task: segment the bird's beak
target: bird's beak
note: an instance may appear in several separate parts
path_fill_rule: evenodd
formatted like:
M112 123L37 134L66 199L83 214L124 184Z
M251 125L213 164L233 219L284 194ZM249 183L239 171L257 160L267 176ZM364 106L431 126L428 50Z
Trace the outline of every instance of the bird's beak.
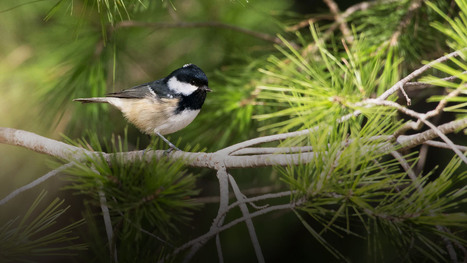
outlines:
M207 86L203 86L202 89L208 92L212 92L212 90Z

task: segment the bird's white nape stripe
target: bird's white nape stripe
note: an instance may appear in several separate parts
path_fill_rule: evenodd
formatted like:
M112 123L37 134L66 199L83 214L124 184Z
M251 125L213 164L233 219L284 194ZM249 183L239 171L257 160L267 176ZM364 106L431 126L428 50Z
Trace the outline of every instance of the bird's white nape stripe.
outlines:
M190 84L189 83L181 82L180 82L175 76L170 78L167 84L168 84L168 88L178 94L181 94L186 96L190 95L195 91L199 88L198 87Z
M190 63L188 64L183 65L183 68L193 65Z

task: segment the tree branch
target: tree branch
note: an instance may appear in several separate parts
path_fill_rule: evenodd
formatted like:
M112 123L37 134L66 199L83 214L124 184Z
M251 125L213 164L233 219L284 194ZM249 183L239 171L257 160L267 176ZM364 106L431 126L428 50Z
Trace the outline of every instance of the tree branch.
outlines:
M170 158L183 160L187 166L202 167L214 169L218 168L221 162L227 168L259 167L275 165L283 166L307 163L313 159L315 154L313 152L309 152L290 154L270 154L239 156L226 155L225 153L240 148L246 148L247 146L290 137L309 134L309 129L300 131L255 138L223 149L214 153L192 152L175 151L170 154ZM0 143L19 146L44 154L58 158L73 161L81 161L93 156L97 157L103 155L106 159L110 161L113 154L91 151L54 140L26 131L0 127ZM445 134L453 132L467 127L467 118L457 120L438 126L436 131L430 130L417 134L406 136L398 136L397 141L403 148L411 148L440 136L439 132ZM151 161L153 157L160 158L164 157L165 150L157 150L155 151L146 151L143 156L143 151L135 151L114 153L123 157L124 161L131 162L137 159L146 158L147 161ZM374 99L365 101L369 104L387 104ZM453 150L457 146L451 146ZM408 110L398 104L401 108Z
M215 230L213 230L186 243L174 250L173 255L175 255L186 249L190 248L194 244L204 240L208 240L219 233L245 221L245 220L254 218L274 211L294 208L304 203L304 200L298 200L297 202L279 205L272 206L252 213L247 217L245 216L238 218L223 226ZM163 262L164 260L158 261Z
M345 19L341 13L339 9L337 4L332 0L323 0L325 3L329 8L339 26L344 38L347 42L351 42L353 38L351 32L346 23Z
M223 166L227 168L255 167L277 165L291 165L304 164L312 161L315 156L313 152L309 152L292 154L270 154L246 156L236 156L226 155L221 152L233 146L231 146L214 153L195 153L178 151L170 153L170 158L183 160L189 166L217 169ZM112 154L90 151L41 136L30 132L0 127L0 143L19 146L58 158L72 161L80 161L90 157L98 157L102 154L110 162ZM443 144L439 142L430 141L438 137L440 132L444 135L467 127L467 118L465 118L440 125L436 127L437 131L431 129L414 135L388 136L386 142L378 146L381 152L389 152L393 151L395 146L390 142L393 138L403 148L412 148L418 145L426 143L438 147L447 147L458 152L466 150L465 146ZM61 170L56 169L33 182L14 191L0 201L0 205L4 204L22 192L35 186L56 174ZM129 152L116 153L128 162L143 158L143 151L133 151ZM147 161L151 161L154 155L158 158L162 158L166 152L162 150L156 151L147 151L144 155ZM263 137L259 137L248 141L256 142L261 141ZM380 139L381 136L376 136L368 139ZM288 136L292 133L288 133L280 136ZM269 139L277 135L265 137ZM307 134L305 129L302 133ZM245 145L242 142L238 145ZM294 132L295 135L300 132Z
M259 263L264 263L265 261L255 230L253 223L250 217L251 215L244 201L246 199L240 191L240 190L234 178L229 174L228 173L228 178L233 190L235 195L237 199L240 203L239 205L243 216L246 218L245 222L247 226L248 230L254 249L258 262Z
M383 101L369 99L364 102L372 104L387 106L395 108L400 111L409 116L416 118L425 124L429 127L443 140L447 143L450 147L459 157L463 162L467 164L467 157L462 154L459 150L447 136L440 130L434 125L430 122L425 119L428 114L421 114L419 113L404 107L394 102L385 100ZM467 120L466 118L462 120Z
M116 241L114 237L113 228L110 215L109 209L107 205L107 200L104 192L101 187L103 187L102 182L98 181L99 187L98 193L99 197L100 205L104 222L106 232L109 245L110 256L111 258L111 262L115 262L118 263L118 254L116 246ZM98 171L94 169L96 172Z
M429 140L428 140L423 143L426 145L441 148L447 149L451 149L450 146L445 143L437 141ZM467 150L467 146L455 145L460 151L466 152Z
M215 231L221 227L225 219L225 216L228 211L229 191L228 187L229 183L228 174L224 165L218 166L217 176L219 183L219 195L220 199L218 212L216 218L214 219L209 231ZM192 258L199 249L204 246L207 240L201 240L193 245L184 260L184 262L190 262ZM216 235L216 244L218 255L219 261L220 263L224 262L222 250L220 241L219 232Z
M433 65L444 62L448 60L453 57L459 56L462 53L460 52L466 50L467 48L464 48L464 49L452 52L437 59L432 61L416 70L411 73L396 83L390 88L377 98L379 100L386 100L389 96L393 94L411 80L419 76L425 72L433 67Z
M35 180L30 183L19 188L15 190L2 199L0 201L0 206L3 205L15 197L19 194L36 186L40 184L50 178L56 175L62 171L65 170L73 165L73 161L69 163L65 164L51 171Z
M438 86L430 83L418 82L408 82L404 84L404 88L419 89L421 89L430 87L434 87ZM453 81L460 78L457 76L450 76L448 77L443 78L440 80L449 81ZM467 74L467 71L463 71L462 74Z

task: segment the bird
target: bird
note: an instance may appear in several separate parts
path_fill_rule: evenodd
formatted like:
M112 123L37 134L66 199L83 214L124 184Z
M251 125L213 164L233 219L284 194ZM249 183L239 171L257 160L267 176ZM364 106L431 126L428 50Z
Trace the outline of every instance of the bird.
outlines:
M170 134L176 132L184 128L194 120L200 111L206 98L207 93L212 91L208 85L208 79L205 73L197 66L193 64L186 64L177 69L164 78L143 84L117 92L107 94L103 97L79 98L72 100L84 103L107 103L115 107L122 112L123 116L143 133L150 135L157 135L165 142L169 145L169 152L173 150L180 150L162 135Z

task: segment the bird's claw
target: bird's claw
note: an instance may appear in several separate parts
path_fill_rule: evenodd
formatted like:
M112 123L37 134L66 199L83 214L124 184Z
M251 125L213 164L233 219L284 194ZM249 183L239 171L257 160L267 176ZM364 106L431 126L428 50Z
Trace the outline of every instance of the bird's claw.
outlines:
M173 151L175 150L177 151L181 151L180 149L173 145L170 145L170 148L165 151L164 150L164 155L167 156Z

